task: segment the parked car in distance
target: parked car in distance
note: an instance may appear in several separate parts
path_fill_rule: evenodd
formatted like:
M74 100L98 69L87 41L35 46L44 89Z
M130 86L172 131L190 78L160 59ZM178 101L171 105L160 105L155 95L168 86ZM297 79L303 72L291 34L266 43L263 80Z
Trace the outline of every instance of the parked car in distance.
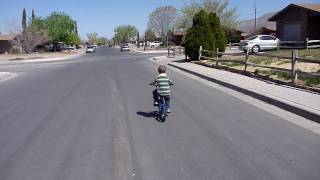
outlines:
M129 46L128 44L122 44L120 48L120 51L130 51Z
M94 46L87 46L86 53L93 53L97 50L96 49Z
M277 38L273 36L269 35L255 35L240 42L239 47L239 49L245 52L248 50L252 52L256 53L260 51L266 50L277 49L278 44L280 40Z
M154 42L150 42L149 46L151 47L149 48L157 48L163 43L159 41L152 41Z
M64 49L67 50L75 50L76 48L75 47L70 45L66 45Z

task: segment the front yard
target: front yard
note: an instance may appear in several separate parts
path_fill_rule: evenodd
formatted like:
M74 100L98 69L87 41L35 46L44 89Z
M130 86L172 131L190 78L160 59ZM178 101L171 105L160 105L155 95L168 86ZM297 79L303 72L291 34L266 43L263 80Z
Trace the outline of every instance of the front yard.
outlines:
M66 57L81 53L85 53L83 49L79 49L79 50L68 51L60 52L44 52L25 54L0 54L0 62L12 61L27 60L38 59L42 59L59 58Z
M313 87L320 88L320 78L313 77L309 77L305 76L300 73L301 71L305 72L314 73L320 73L320 64L300 62L298 61L297 65L298 77L298 84L303 85L311 86ZM282 71L273 70L268 68L254 67L249 65L246 70L251 73L269 78L286 82L291 82L291 73ZM290 70L292 65L290 59L272 58L269 57L255 56L250 55L249 58L249 62L260 65L265 65L273 67L288 69ZM224 55L220 60L232 60L229 62L219 62L219 65L225 66L232 69L240 70L244 70L245 66L242 64L236 62L231 61L239 61L245 62L245 56L238 56ZM311 49L307 50L298 50L298 57L309 58L307 59L318 60L320 61L320 49ZM292 50L277 50L273 51L267 51L262 54L268 55L287 57L291 57ZM206 62L207 64L214 65L216 60L207 60L203 62Z

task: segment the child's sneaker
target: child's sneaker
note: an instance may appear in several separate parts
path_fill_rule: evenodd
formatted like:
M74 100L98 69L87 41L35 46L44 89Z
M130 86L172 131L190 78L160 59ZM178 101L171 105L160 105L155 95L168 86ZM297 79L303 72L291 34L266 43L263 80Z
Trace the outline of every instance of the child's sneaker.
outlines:
M171 113L171 110L169 109L167 109L167 113Z
M156 101L154 101L154 106L158 106L158 102Z

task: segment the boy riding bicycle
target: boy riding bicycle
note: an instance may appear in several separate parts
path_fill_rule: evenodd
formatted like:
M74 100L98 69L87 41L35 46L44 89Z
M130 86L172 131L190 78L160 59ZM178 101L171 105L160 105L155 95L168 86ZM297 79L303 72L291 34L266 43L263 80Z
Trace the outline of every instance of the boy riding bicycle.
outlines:
M171 112L170 107L170 86L174 84L166 74L166 66L162 65L161 64L158 68L158 72L159 74L151 84L156 86L156 88L153 92L154 105L156 106L159 105L159 101L162 96L165 100L166 106L168 107L167 112L169 113Z

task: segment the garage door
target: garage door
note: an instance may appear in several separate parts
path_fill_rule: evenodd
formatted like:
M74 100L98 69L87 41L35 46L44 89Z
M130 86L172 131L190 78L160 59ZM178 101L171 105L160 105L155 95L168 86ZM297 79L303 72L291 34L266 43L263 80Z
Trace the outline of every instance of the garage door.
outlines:
M300 41L301 39L301 24L299 23L291 23L289 24L284 24L283 33L283 40L290 41Z

